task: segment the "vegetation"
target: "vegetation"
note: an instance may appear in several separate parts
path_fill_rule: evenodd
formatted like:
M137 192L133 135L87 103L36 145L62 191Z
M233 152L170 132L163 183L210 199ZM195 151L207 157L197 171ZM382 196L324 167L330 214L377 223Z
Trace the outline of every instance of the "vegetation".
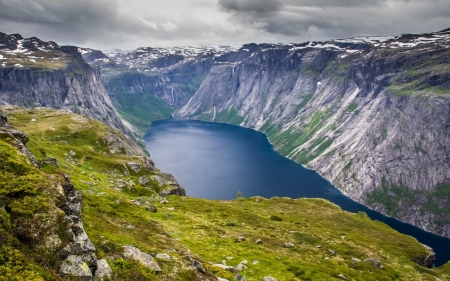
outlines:
M3 57L2 63L6 62L5 67L14 67L17 63L27 68L37 68L45 70L56 70L66 68L73 59L67 54L59 50L54 50L49 52L38 50L39 51L34 51L32 55L21 53L8 53L0 51L0 53Z
M446 216L450 211L450 207L448 203L450 199L450 184L441 184L437 185L434 191L416 190L411 189L401 183L397 184L388 182L388 180L383 177L382 179L381 188L375 189L367 195L366 201L369 206L375 207L378 205L382 205L385 209L387 214L391 216L398 217L404 216L400 210L399 201L404 206L408 206L417 205L419 201L421 206L420 210L421 214L429 213L435 216L437 223L441 224L450 223L450 219Z
M216 116L214 120L216 122L224 122L237 125L241 124L244 119L244 117L241 117L233 107L232 107L227 110L222 111L216 114Z
M427 254L427 250L411 237L402 235L380 222L370 220L364 213L354 214L343 211L337 206L323 199L301 199L273 198L269 200L261 197L243 198L227 201L198 199L186 197L168 196L168 203L162 202L156 191L160 188L154 180L147 186L135 185L117 189L116 181L136 181L142 174L150 177L159 171L142 171L125 175L123 164L129 161L140 162L139 158L120 151L112 153L104 137L111 131L99 122L63 112L46 109L33 110L5 109L12 125L28 134L30 138L29 148L38 158L55 157L62 170L71 176L72 180L83 195L83 220L87 233L97 249L97 256L108 260L114 272L113 280L199 280L194 271L183 266L187 253L199 260L210 274L233 280L234 274L211 265L225 260L228 265L235 266L243 260L249 261L246 269L241 272L248 280L259 280L268 275L275 277L279 280L335 280L339 273L352 280L433 280L437 277L443 280L450 278L450 272L445 266L438 269L424 269L410 261L415 257ZM6 244L2 243L13 237L10 215L0 209L2 248L0 259L0 276L13 276L18 280L60 280L49 268L57 268L57 264L49 264L12 243ZM12 146L2 139L0 149L4 156L1 160L3 175L13 171L19 175L26 176L31 184L24 187L19 191L32 196L43 194L47 185L41 185L60 169L45 167L42 172L25 163L25 157L17 153ZM138 263L120 258L110 259L122 255L122 245L133 244L143 251L151 254L166 253L173 257L171 262L157 260L162 269L161 273L152 272ZM363 260L370 257L380 260L385 268L381 270ZM438 189L442 197L448 196L446 187ZM330 141L324 139L316 147L325 146ZM286 242L294 243L294 248L284 248ZM47 200L52 193L48 190L42 200ZM157 212L148 211L148 206L156 206ZM9 202L9 197L2 194L2 202ZM7 190L19 192L12 184ZM255 244L256 239L261 239L262 244ZM16 208L24 213L29 209ZM316 126L310 122L310 131ZM320 123L320 118L316 117L316 124ZM238 242L240 235L245 240ZM70 157L70 150L76 154Z
M358 104L354 102L352 103L347 107L347 111L352 112L353 112L358 108Z

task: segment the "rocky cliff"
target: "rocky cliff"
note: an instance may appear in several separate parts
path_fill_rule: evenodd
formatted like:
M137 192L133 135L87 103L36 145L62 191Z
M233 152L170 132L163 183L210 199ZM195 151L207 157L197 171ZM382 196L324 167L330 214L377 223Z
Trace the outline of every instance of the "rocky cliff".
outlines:
M8 35L0 32L0 71L0 105L15 105L29 107L49 107L59 109L64 109L100 120L117 128L125 129L101 81L99 70L91 67L85 62L76 47L66 46L59 47L55 42L44 42L35 37L24 39L19 34Z
M450 86L449 82L450 52L450 30L430 34L356 38L323 42L308 42L304 44L278 45L248 45L216 62L198 90L185 106L178 110L177 116L211 121L228 122L264 131L280 153L319 172L348 196L376 210L440 235L450 237L450 173Z

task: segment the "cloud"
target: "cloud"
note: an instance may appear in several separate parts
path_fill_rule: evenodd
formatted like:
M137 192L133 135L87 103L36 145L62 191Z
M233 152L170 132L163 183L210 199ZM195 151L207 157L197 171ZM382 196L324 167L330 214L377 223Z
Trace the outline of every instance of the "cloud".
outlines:
M347 37L359 35L394 34L406 32L414 33L437 30L445 27L444 19L450 17L450 7L447 0L369 0L365 1L355 0L271 0L263 1L257 4L253 1L229 0L219 0L220 8L227 12L232 20L237 22L243 28L257 28L274 36L283 39L323 39L341 37Z
M415 33L435 31L449 27L450 7L447 0L271 0L132 0L0 0L0 31L8 33L21 33L24 37L36 36L44 40L53 40L60 44L69 44L104 49L118 48L131 49L143 46L165 46L207 44L226 44L256 42L302 42L310 40L323 40L333 38L342 38L360 35L387 35L403 33Z
M219 0L219 5L225 10L229 11L248 12L260 14L267 14L275 12L280 9L281 5L277 0L242 0L244 1L236 0Z

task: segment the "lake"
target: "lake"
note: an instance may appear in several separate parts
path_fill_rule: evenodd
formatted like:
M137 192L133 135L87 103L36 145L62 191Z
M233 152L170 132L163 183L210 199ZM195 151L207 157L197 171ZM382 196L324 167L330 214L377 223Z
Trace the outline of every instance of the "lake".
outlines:
M161 171L173 174L190 197L227 200L236 198L236 194L240 191L244 197L259 196L270 198L275 196L296 198L305 197L315 197L324 198L338 205L344 210L351 212L365 211L372 219L381 221L402 233L413 236L422 243L432 247L436 253L436 266L440 266L450 260L450 239L435 235L375 212L345 196L328 181L314 171L309 170L276 152L268 140L265 134L246 128L227 124L185 120L170 119L161 121L155 121L143 138L154 162Z

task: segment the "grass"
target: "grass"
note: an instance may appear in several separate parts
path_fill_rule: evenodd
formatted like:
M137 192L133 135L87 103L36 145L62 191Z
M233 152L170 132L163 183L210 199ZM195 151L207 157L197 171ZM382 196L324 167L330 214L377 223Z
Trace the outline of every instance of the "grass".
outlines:
M25 55L21 53L17 53L13 54L0 51L0 55L2 55L5 60L0 60L0 64L7 62L5 67L14 67L14 65L19 64L26 68L37 68L45 70L56 70L66 68L71 61L70 55L69 55L59 50L57 50L50 52L46 52L38 50L38 51L33 52L31 59L29 55Z
M217 122L224 122L237 125L241 124L244 120L244 117L240 116L237 112L233 107L232 107L227 110L222 111L216 114L214 121Z
M347 111L349 112L353 112L358 108L358 104L354 102L352 103L347 107Z
M433 280L437 277L443 280L450 278L450 273L445 266L438 269L424 269L410 261L415 257L425 255L426 251L414 238L400 234L383 223L370 220L364 213L354 214L342 211L339 207L323 199L253 198L240 197L229 201L198 199L186 197L169 196L167 204L162 203L156 192L158 188L155 182L146 187L138 186L118 190L113 182L123 180L137 182L138 177L145 174L150 177L159 171L142 171L137 174L123 175L123 163L130 161L140 162L139 158L125 153L110 153L108 144L103 140L109 129L100 123L83 117L49 109L24 110L20 109L4 109L12 125L28 134L30 138L29 147L38 158L55 157L61 169L71 176L72 180L83 195L83 220L87 233L97 249L98 258L108 258L121 253L123 245L132 244L149 254L166 253L173 257L171 262L158 261L162 269L161 275L150 272L138 264L120 258L109 261L115 273L114 280L199 280L187 266L184 256L188 254L200 260L209 273L232 280L234 275L211 265L225 260L227 264L235 266L243 260L249 261L248 268L240 273L248 280L259 280L269 275L281 280L336 280L337 274L342 274L351 280ZM367 256L381 260L386 269L380 270L365 262ZM4 254L0 260L0 271L5 259L13 254ZM158 212L154 213L146 210L149 205L157 207ZM330 140L322 140L316 147L327 146ZM282 247L287 241L295 244L293 248ZM446 187L439 189L442 197L447 196ZM41 264L34 262L36 267L46 273ZM70 150L76 152L72 158L67 156ZM245 241L237 242L238 236L243 236ZM263 244L255 244L256 239L261 239ZM29 267L21 267L17 275ZM328 249L335 251L336 255L331 255ZM363 262L352 261L353 256ZM78 132L78 138L73 137L74 131ZM15 268L7 264L8 270ZM0 147L1 152L8 150ZM36 121L30 122L33 117Z

